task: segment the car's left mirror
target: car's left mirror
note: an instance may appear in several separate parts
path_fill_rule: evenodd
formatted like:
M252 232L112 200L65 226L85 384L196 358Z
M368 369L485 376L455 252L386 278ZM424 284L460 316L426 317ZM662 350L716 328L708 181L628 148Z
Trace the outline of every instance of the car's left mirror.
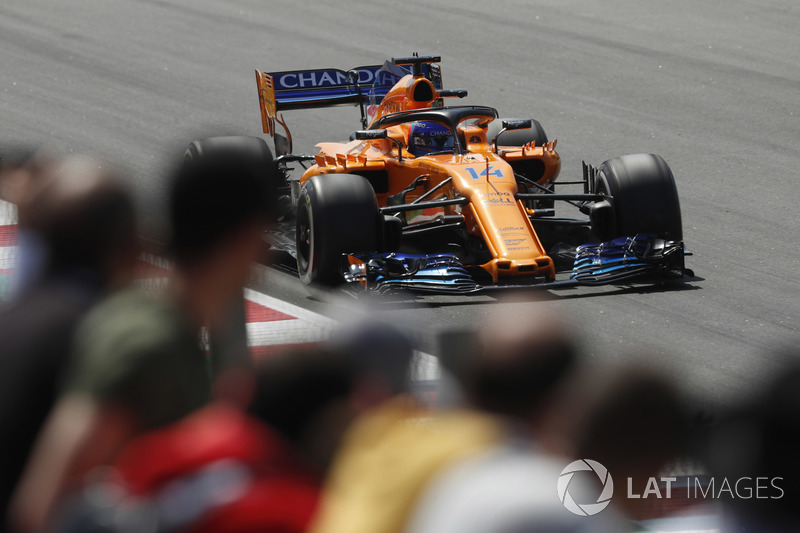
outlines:
M373 130L360 130L355 132L355 140L372 140L383 139L387 138L388 134L386 129L377 129Z
M532 126L532 119L522 119L520 120L508 120L502 121L502 125L503 129L507 130L530 129Z

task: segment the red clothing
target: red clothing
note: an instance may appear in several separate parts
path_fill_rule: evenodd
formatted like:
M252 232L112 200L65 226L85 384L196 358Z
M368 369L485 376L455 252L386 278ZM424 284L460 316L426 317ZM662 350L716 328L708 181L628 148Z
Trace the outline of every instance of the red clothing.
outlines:
M119 472L132 495L151 499L164 510L175 527L192 533L221 532L245 533L258 531L292 533L305 531L316 509L319 496L319 480L282 439L262 423L234 409L220 406L209 406L169 427L149 433L137 439L124 450L117 465Z

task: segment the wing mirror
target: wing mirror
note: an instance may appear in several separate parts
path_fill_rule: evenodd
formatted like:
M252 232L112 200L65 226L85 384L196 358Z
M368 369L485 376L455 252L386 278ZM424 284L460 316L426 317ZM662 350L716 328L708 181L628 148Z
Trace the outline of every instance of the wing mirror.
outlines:
M355 140L375 140L384 139L388 137L388 133L386 129L377 129L373 130L360 130L355 132Z
M506 120L502 121L503 130L500 132L508 130L529 129L532 127L532 119L520 119L518 120Z
M366 140L376 140L387 139L397 146L398 154L398 161L402 162L403 158L402 153L402 144L397 140L388 136L388 133L386 129L377 129L373 130L357 130L354 135L355 140L365 141Z
M439 97L452 97L463 98L468 95L468 91L465 89L443 89L438 91Z
M532 126L532 119L515 119L513 120L503 120L501 124L502 128L495 137L492 142L495 154L497 152L497 148L498 140L503 133L511 130L530 129Z

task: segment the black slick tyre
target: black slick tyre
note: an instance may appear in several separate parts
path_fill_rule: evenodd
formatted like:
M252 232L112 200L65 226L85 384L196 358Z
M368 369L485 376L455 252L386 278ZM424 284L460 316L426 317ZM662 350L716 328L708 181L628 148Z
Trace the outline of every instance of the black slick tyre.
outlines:
M678 241L682 240L682 225L679 199L672 171L661 156L653 154L634 154L619 157L605 161L599 168L595 181L595 191L612 197L613 211L613 224L597 233L602 240L609 240L616 237L644 234L656 235L664 239Z
M277 218L285 214L287 200L281 201L281 196L288 195L288 188L285 181L274 162L273 154L265 139L252 136L219 136L192 141L184 152L184 162L197 161L218 156L229 156L233 154L241 154L241 160L250 161L258 167L254 171L265 180L270 192L270 201L269 210Z
M343 254L375 251L378 246L379 232L379 212L374 192L369 182L363 176L347 174L326 174L314 176L306 181L302 187L298 200L296 214L296 251L299 277L304 284L331 287L342 283L341 268Z

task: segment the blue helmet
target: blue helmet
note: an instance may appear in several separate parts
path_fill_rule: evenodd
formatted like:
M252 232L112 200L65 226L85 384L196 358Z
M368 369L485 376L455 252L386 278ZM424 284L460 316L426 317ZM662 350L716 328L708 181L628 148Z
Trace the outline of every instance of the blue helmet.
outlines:
M408 151L412 153L416 157L432 153L450 151L454 150L454 136L451 130L443 125L436 122L424 121L420 121L412 124L409 135Z

